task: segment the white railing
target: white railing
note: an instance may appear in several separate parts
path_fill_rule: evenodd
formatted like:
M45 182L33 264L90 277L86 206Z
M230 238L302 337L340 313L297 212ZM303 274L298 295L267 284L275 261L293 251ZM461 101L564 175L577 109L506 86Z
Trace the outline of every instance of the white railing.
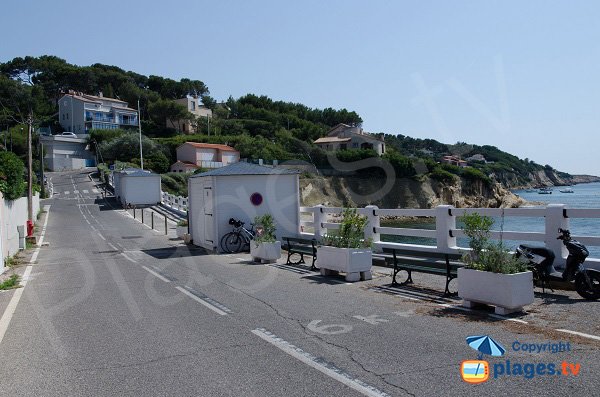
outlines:
M562 204L551 204L546 207L538 208L522 208L500 209L480 208L458 209L451 206L444 205L431 209L380 209L375 206L369 206L357 209L358 213L366 216L369 220L364 231L364 238L373 240L373 247L376 252L384 248L402 247L426 251L449 252L456 252L467 248L457 246L457 237L465 237L463 230L456 227L456 219L462 215L476 212L480 214L492 217L526 217L543 219L544 231L540 232L524 231L496 230L492 232L492 238L528 242L542 242L555 253L558 266L562 265L568 254L562 242L556 238L559 228L570 229L570 219L577 218L600 218L600 209L571 209ZM340 224L336 222L336 215L341 214L343 208L319 206L312 207L301 207L300 211L304 218L301 222L301 234L306 237L313 237L320 241L328 231L338 229ZM428 217L435 218L435 230L380 226L381 217ZM381 241L381 234L388 235L431 238L435 240L435 245L422 245ZM600 246L600 236L578 235L572 237L589 246Z
M188 197L177 196L170 194L166 192L161 192L161 202L164 206L168 207L178 213L182 215L186 215L188 210Z

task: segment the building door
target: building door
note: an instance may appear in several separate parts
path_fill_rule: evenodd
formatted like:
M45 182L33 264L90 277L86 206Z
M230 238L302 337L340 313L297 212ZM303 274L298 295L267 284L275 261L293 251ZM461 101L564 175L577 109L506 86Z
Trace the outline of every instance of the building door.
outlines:
M204 239L206 244L215 247L214 236L213 197L213 191L212 186L208 185L204 185L203 193L204 199L203 205L204 223Z

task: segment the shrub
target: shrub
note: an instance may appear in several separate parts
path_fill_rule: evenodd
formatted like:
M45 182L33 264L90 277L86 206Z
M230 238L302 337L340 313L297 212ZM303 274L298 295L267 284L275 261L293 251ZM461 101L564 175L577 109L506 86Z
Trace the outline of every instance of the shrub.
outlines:
M436 167L430 174L431 178L440 182L448 183L449 184L454 183L457 179L457 177L451 173L445 170L440 167Z
M324 244L327 245L340 248L365 248L370 247L372 241L364 239L364 230L368 220L365 216L358 214L356 209L347 208L342 210L342 220L339 229L335 231L330 235L326 235L324 238Z
M2 151L4 152L0 152L0 190L3 194L5 199L10 200L14 200L19 198L25 193L26 183L24 179L24 164L14 153Z
M265 215L255 217L254 222L256 226L256 236L254 239L255 242L260 243L262 242L267 243L275 242L276 240L275 231L276 233L276 227L273 218L271 214L263 214Z

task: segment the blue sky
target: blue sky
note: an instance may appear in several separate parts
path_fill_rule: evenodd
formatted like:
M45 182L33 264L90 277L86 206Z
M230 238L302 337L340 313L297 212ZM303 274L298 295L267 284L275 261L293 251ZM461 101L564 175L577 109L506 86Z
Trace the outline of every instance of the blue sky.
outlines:
M216 100L252 93L315 107L346 108L360 113L365 130L436 139L446 143L463 142L494 145L513 154L569 172L600 175L600 46L600 2L588 1L313 1L119 1L107 0L97 3L58 0L10 2L2 6L0 62L19 56L50 54L79 65L106 63L147 75L153 74L178 79L185 77L205 81Z

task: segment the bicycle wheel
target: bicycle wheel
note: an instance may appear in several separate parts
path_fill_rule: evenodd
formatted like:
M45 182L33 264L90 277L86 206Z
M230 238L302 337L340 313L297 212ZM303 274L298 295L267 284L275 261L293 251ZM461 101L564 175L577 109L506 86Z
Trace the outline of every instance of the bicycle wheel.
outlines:
M223 236L220 242L221 248L225 253L236 253L240 251L243 242L241 237L239 233L229 232Z

